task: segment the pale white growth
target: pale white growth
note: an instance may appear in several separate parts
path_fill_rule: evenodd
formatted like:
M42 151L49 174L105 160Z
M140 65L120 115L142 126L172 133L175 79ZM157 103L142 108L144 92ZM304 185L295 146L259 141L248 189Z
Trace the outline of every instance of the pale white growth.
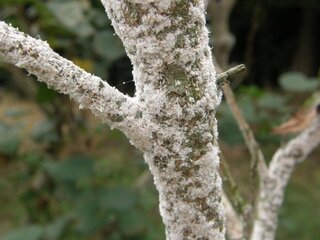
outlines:
M237 213L234 209L227 196L223 192L222 199L223 204L225 211L226 223L227 233L230 238L235 240L238 239L243 239L244 233L244 226L243 219L240 218Z
M194 103L195 101L196 100L192 97L189 97L189 101L190 103Z
M167 44L167 51L169 51L175 48L176 40L177 42L176 37L177 36L171 33L168 33L166 36L165 42L166 40Z
M84 107L90 109L110 125L123 131L132 143L143 151L145 159L154 177L154 181L159 193L160 210L165 226L168 240L192 239L213 240L225 240L224 213L221 201L221 179L218 174L219 158L216 143L217 132L214 111L220 101L220 95L215 83L215 73L208 44L208 33L205 26L204 6L202 1L191 1L157 0L153 1L127 0L102 0L116 33L120 38L133 65L133 75L136 87L136 96L131 98L122 94L97 77L91 75L55 53L41 41L24 36L16 30L9 29L6 25L0 24L0 55L7 61L23 67L53 88L68 95ZM11 38L9 46L7 44L7 38ZM9 52L5 49L14 48ZM15 47L15 42L21 45Z
M313 149L320 144L320 117L318 113L313 123L299 135L290 141L283 147L278 150L274 155L270 163L267 178L261 182L258 202L257 211L257 216L255 220L252 234L250 240L274 240L277 227L279 210L283 202L285 190L292 173L298 163L304 161Z
M166 16L163 15L156 12L155 8L154 10L150 10L150 12L146 15L142 16L141 20L142 24L155 26L153 30L157 33L164 30L166 28L171 26L172 24L171 19Z
M183 110L181 106L179 105L175 105L174 107L175 111L174 116L175 114L178 118L183 117Z
M157 0L157 5L159 9L160 10L164 12L166 12L171 6L172 1L175 1L173 0Z
M147 4L159 1L161 0L130 0L130 2L143 4Z
M31 74L37 76L39 81L43 81L50 87L62 93L66 94L79 103L80 107L91 109L94 113L112 126L116 126L129 136L142 143L135 143L145 147L149 145L146 140L136 138L138 129L144 133L143 126L147 126L141 120L131 121L140 109L139 104L121 93L117 90L109 85L101 79L86 72L67 60L52 51L48 44L39 39L35 39L22 33L3 22L0 22L0 58L17 66L25 69Z

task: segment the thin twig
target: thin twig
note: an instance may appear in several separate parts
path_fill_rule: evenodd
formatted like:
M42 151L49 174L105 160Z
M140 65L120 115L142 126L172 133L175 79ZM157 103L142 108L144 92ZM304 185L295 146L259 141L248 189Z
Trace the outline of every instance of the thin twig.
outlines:
M228 80L238 74L245 71L246 69L245 65L243 64L239 64L241 65L238 65L229 69L228 70L217 75L217 81L219 85L221 83Z
M256 140L252 130L247 122L244 117L239 107L236 102L236 100L234 94L229 85L226 84L222 86L226 100L236 120L250 153L252 159L251 162L251 167L254 172L256 167L260 178L264 178L267 174L267 167L264 156L258 143Z
M320 115L318 112L312 124L298 135L287 143L285 146L281 147L275 152L269 165L269 177L261 184L259 196L259 203L257 207L257 211L252 234L250 240L273 240L275 237L278 221L279 210L283 203L284 195L289 180L297 164L305 161L308 156L320 143Z
M223 84L228 82L229 79L242 72L246 69L244 64L241 64L217 75L217 81L219 85L221 85L227 102L236 120L250 153L252 159L251 162L251 166L252 170L258 167L258 173L262 178L266 175L267 171L267 167L264 156L258 143L256 140L252 130L247 122L244 117L238 105L234 94L231 88L228 84ZM221 72L221 68L215 63L217 70Z
M267 178L268 168L262 151L249 125L244 117L242 112L237 104L235 96L229 84L222 84L222 89L227 102L240 130L246 144L249 150L251 158L250 164L250 168L252 195L251 201L252 207L249 209L256 210L256 201L258 197L259 192L259 188L263 180ZM246 234L249 234L251 231L251 226L253 219L250 221L246 221ZM249 218L253 218L253 212L250 211L245 213ZM232 70L232 73L238 73L243 71L242 67L238 69L242 71L236 71ZM217 63L215 63L218 72L222 70ZM256 184L257 180L259 175L259 184ZM226 76L224 72L222 76ZM231 78L229 74L227 77Z
M230 201L235 208L236 212L237 212L242 216L243 216L245 212L244 208L246 205L246 203L240 192L237 184L230 171L229 165L226 160L222 153L220 153L221 166L222 176L223 176L224 186L228 186L230 190L231 195Z

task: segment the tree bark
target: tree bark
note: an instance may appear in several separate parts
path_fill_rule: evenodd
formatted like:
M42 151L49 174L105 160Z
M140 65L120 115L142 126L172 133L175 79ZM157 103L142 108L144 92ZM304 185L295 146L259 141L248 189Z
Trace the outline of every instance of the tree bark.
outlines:
M137 91L136 95L143 109L143 118L146 123L155 126L150 132L151 136L152 148L144 152L145 159L149 165L160 197L160 210L166 229L167 239L224 239L224 222L221 201L221 180L218 174L219 165L216 124L214 113L220 98L214 81L215 73L208 44L208 35L205 26L204 7L202 1L151 1L147 2L129 1L102 1L111 20L116 32L123 42L129 57L133 64L133 73Z
M278 150L274 155L270 163L268 171L268 176L260 181L260 189L255 222L254 223L253 231L250 240L271 240L275 239L276 232L278 221L278 214L283 202L285 190L292 173L297 164L305 160L310 153L312 151L320 144L320 117L318 112L312 124L295 138L291 140L283 147Z
M159 192L160 210L166 229L167 240L189 239L214 240L225 240L224 213L221 201L221 181L218 171L219 164L215 110L220 102L221 94L215 83L216 75L208 42L208 33L205 25L204 2L199 0L101 0L117 34L123 42L126 51L133 64L133 74L136 87L136 96L132 98L125 96L99 78L87 73L53 52L45 42L27 36L3 23L0 24L0 57L20 67L24 68L54 89L69 95L84 107L89 108L112 126L118 128L124 132L135 146L141 149L153 175L155 184Z

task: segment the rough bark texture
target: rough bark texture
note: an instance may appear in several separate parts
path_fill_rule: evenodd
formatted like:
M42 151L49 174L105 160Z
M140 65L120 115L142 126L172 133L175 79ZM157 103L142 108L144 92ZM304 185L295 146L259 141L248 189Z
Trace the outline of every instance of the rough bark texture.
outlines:
M116 127L120 129L131 138L135 138L135 136L139 136L143 128L144 124L138 116L140 111L137 100L124 95L101 79L86 72L75 65L70 61L60 56L51 49L47 43L39 39L35 39L0 21L0 58L19 67L27 70L29 74L35 75L39 81L45 82L48 86L60 92L68 95L80 104L80 108L89 108L95 114L112 127ZM147 141L140 144L147 144Z
M155 183L160 195L160 210L166 229L167 239L224 239L224 233L223 212L221 204L221 182L218 172L219 161L218 156L216 121L214 117L214 112L220 100L214 80L215 73L208 44L208 35L205 26L204 7L202 1L190 1L184 0L176 1L166 0L138 3L124 1L102 1L111 20L116 32L122 40L128 55L133 63L133 73L137 90L136 95L143 110L142 117L146 123L154 126L151 132L152 148L143 153L153 175Z
M233 207L227 196L226 196L224 192L222 196L222 201L225 211L226 223L227 239L230 240L244 240L243 225L243 219L240 218L238 214Z
M251 240L273 240L275 237L277 226L279 210L283 202L284 194L287 185L291 175L297 164L305 160L310 153L320 142L320 119L319 112L312 125L295 138L289 141L287 145L281 148L274 154L269 167L268 175L261 183L259 198L257 208L257 216L254 225L253 231L251 236Z
M226 0L222 1L216 0L210 0L208 6L208 11L210 15L211 22L211 30L214 34L214 47L212 51L215 57L214 62L217 72L220 73L229 67L229 55L235 43L235 38L230 31L229 26L229 21L230 15L237 0ZM226 232L229 240L237 240L244 239L246 222L243 218L243 216L237 214L226 195L223 199L226 215ZM245 128L246 132L249 128L248 124L244 125L240 124L246 122L239 108L236 103L235 97L229 84L224 84L222 87L225 98L241 130ZM248 137L244 136L246 143L250 142L254 142L254 137Z
M167 240L185 239L218 240L225 240L224 215L221 199L221 180L218 174L219 164L215 110L220 101L220 93L215 84L216 76L208 43L208 34L205 26L204 3L198 0L102 0L107 13L133 64L133 74L137 92L135 98L126 97L98 78L86 73L68 61L55 54L44 42L25 36L1 22L0 29L0 56L8 61L26 69L53 88L71 96L82 105L91 109L111 125L122 130L134 145L141 149L153 175L155 184L159 192L160 212L166 227Z

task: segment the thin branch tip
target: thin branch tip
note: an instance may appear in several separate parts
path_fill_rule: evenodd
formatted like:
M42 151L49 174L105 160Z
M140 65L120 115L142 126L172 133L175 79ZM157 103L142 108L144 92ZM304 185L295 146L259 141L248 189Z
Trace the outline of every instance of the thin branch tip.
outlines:
M222 73L217 75L217 82L223 82L228 80L234 76L246 70L246 68L244 64L239 64L241 65L238 65L229 69Z

